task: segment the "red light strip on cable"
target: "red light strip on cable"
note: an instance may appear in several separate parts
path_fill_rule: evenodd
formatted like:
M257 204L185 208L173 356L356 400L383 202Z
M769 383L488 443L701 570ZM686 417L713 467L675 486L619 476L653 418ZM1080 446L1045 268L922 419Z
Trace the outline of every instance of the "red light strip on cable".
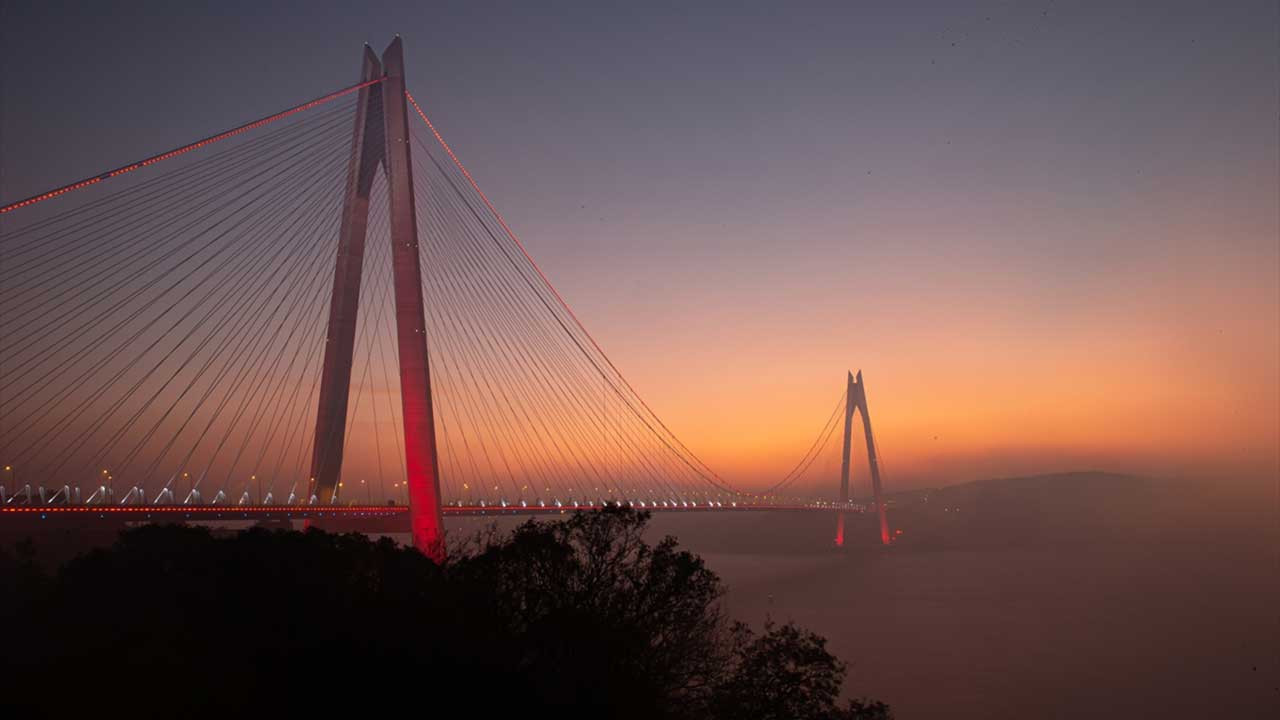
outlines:
M736 489L721 477L682 443L640 396L616 367L560 294L495 207L487 197L407 89L405 96L418 114L425 122L437 140L497 220L507 235L511 238L582 332L609 366L643 406L666 432L700 465L731 492L746 495L753 495Z
M38 203L99 182L143 168L178 155L184 154L219 141L257 128L291 115L301 112L377 83L381 82L383 78L376 78L334 92L302 104L229 130L122 167L12 203L0 207L0 214Z

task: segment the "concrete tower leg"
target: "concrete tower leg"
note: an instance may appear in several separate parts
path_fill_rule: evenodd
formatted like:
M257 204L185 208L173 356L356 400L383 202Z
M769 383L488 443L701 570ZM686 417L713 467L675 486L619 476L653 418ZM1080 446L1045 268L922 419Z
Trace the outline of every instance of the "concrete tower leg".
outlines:
M445 557L444 534L428 356L411 158L411 138L408 127L402 43L398 35L383 53L382 62L385 73L382 92L384 102L385 152L389 194L394 292L411 528L414 546L439 562Z
M853 374L849 371L848 376L845 404L842 459L839 501L843 505L849 502L849 481L851 454L851 435L853 414L855 407L853 400L854 384ZM842 547L844 543L845 527L845 511L842 506L837 512L837 526L835 542L837 547Z
M307 498L315 497L320 504L328 504L335 499L343 461L346 421L371 188L377 168L383 159L382 89L378 83L359 90L346 192L344 197L319 394L310 477ZM371 49L365 46L361 79L364 83L381 76L381 64Z
M864 383L859 370L855 382L856 387L855 395L858 408L861 412L871 477L873 496L878 518L881 540L882 544L888 545L891 540L882 489L879 466L869 413Z

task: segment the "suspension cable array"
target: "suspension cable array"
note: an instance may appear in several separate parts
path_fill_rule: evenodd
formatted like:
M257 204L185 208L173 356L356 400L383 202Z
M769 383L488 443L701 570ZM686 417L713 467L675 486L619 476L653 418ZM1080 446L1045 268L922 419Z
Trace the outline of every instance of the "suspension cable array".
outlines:
M23 225L0 233L0 458L8 474L0 478L0 504L38 502L31 490L19 491L15 468L39 484L40 504L161 505L402 504L408 502L397 355L388 182L381 173L373 180L344 437L313 437L329 304L358 90L380 82L375 78L176 149L0 207L0 214L23 208ZM746 493L730 485L687 448L642 399L588 332L410 94L404 94L423 124L411 128L413 188L442 500L453 508L578 507L617 501L650 508L725 507L780 502L826 451L848 397L844 394L797 466L763 493ZM314 443L342 443L345 450L338 488L330 498L306 497ZM84 201L76 206L42 202L74 192Z

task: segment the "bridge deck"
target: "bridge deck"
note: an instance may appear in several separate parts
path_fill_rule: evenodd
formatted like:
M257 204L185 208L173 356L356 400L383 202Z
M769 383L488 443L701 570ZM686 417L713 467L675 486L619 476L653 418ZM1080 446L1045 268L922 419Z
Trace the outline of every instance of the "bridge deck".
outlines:
M133 521L157 520L166 518L199 520L206 519L282 519L384 517L394 517L408 514L409 508L403 505L389 506L372 505L352 506L244 506L211 505L134 506L22 506L0 507L0 521L21 516L106 518L110 517ZM554 506L447 505L442 509L446 516L518 515L542 515L563 514L574 511L600 509L600 504ZM810 511L832 511L843 508L834 503L813 503L809 504L751 504L664 506L635 506L636 509L657 512ZM843 507L845 511L861 511L863 506L850 504Z

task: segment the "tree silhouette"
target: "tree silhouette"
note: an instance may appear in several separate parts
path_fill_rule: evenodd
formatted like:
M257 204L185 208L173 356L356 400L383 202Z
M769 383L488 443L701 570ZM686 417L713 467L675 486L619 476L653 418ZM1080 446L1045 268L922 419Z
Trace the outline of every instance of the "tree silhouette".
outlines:
M643 539L648 514L615 507L555 521L525 523L506 535L493 535L455 552L443 567L387 539L374 541L364 536L254 529L225 536L198 527L146 526L124 532L112 547L91 551L51 573L41 572L28 551L0 556L0 619L5 631L0 703L29 717L126 710L133 716L219 716L266 713L412 711L429 715L460 704L469 714L601 718L887 718L838 701L846 666L827 652L822 638L790 625L767 625L761 635L725 620L719 603L725 589L717 576L670 537L651 545Z

